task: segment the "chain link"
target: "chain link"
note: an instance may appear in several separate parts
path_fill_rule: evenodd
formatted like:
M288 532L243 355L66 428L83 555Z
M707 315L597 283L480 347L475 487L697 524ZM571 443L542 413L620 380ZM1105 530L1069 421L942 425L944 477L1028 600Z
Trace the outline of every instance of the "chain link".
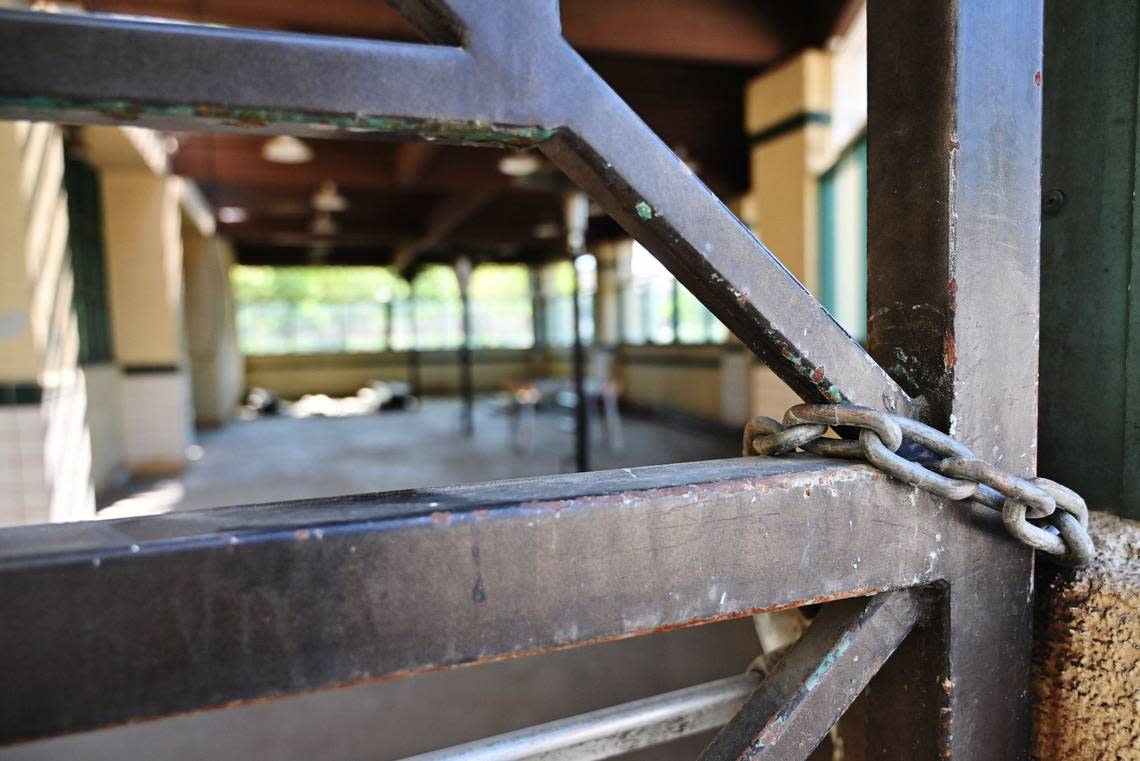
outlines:
M801 404L788 409L782 422L763 416L753 417L745 427L743 455L777 456L801 449L814 455L866 461L896 479L946 499L958 501L971 500L1001 512L1006 530L1021 542L1047 554L1055 562L1075 566L1086 565L1096 553L1087 531L1088 511L1084 500L1072 490L1045 478L1021 478L976 457L968 447L943 432L911 419L853 405ZM858 429L858 439L827 437L828 428Z

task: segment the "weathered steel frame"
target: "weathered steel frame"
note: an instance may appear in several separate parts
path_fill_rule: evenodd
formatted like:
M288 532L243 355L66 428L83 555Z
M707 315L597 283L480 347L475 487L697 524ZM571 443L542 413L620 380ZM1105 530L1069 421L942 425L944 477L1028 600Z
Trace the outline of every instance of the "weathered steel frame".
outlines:
M594 642L796 605L922 587L928 591L882 594L818 630L725 732L762 723L767 728L743 747L723 736L707 758L800 758L868 683L861 705L846 718L866 758L1018 758L1026 755L1031 553L1004 536L999 519L976 506L949 505L861 466L794 457L744 459L103 522L17 528L0 532L0 673L0 741L18 741L237 702ZM847 334L560 37L557 1L401 0L395 3L432 45L370 42L0 10L0 116L84 123L129 121L144 126L313 134L346 131L481 144L538 147L621 223L806 400L851 401L928 419L1013 472L1031 474L1035 457L1041 18L1040 0L955 0L938 9L917 0L873 0L870 11L870 356ZM804 681L788 680L815 652L823 659ZM767 729L796 726L784 741ZM845 652L868 652L859 668Z

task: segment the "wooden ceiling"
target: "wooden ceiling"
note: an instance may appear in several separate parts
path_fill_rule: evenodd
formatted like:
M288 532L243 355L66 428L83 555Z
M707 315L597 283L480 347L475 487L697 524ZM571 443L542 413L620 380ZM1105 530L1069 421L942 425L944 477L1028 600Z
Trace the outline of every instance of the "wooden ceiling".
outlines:
M245 220L219 223L222 234L234 240L241 262L278 264L337 263L413 264L467 253L483 259L516 260L550 255L561 247L549 230L558 225L561 205L556 182L518 182L498 171L502 150L358 139L308 140L314 159L296 166L272 163L262 159L263 135L179 133L171 159L175 173L196 180L215 209L229 207L244 210ZM723 198L739 194L747 188L748 159L743 124L743 90L748 79L806 46L819 45L844 26L857 2L847 0L561 0L563 34L648 124L692 164L705 182ZM409 24L379 0L88 0L87 9L286 31L418 42ZM334 213L337 232L314 236L312 195L330 179L348 202L346 211ZM616 225L603 216L591 219L591 238L619 235Z

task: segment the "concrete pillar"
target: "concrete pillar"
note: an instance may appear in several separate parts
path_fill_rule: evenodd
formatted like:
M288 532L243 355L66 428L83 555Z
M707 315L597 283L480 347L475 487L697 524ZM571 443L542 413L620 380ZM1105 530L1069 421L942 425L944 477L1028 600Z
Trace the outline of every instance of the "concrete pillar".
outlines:
M78 363L79 337L72 299L74 282L67 246L68 227L67 198L63 188L64 154L61 131L54 125L0 122L0 524L34 523L88 518L94 516L90 437L86 423L87 405L85 382Z
M462 340L459 349L459 388L462 401L461 426L462 434L469 437L474 435L474 390L472 358L472 320L470 298L470 283L473 267L469 258L462 257L456 261L454 268L459 288L461 308Z
M576 468L580 473L590 470L589 461L589 394L586 382L586 357L581 333L580 280L577 265L578 257L585 254L585 244L588 227L588 197L580 191L573 191L564 196L564 224L566 231L566 248L572 267L572 333L573 381L576 401L575 414L575 454Z
M751 140L751 188L742 210L746 221L787 268L811 291L818 286L818 203L817 184L814 170L830 147L831 62L829 54L809 49L774 70L751 81L746 90L746 128Z
M104 236L115 354L123 374L122 391L124 450L127 466L136 474L157 474L175 472L184 466L186 449L192 438L192 406L183 317L183 259L181 202L182 182L165 174L165 157L151 135L94 127L85 131L85 144L92 162L99 166L104 210Z
M751 139L751 190L741 203L741 216L797 279L813 292L819 291L819 250L818 187L815 171L828 152L831 141L829 126L832 94L832 68L829 53L810 49L753 80L747 87L745 108L746 128ZM750 413L781 417L785 408L799 400L765 365L750 362L748 388Z
M213 236L211 230L202 231L184 215L182 234L187 342L195 424L205 427L224 425L232 419L244 390L244 366L237 340L234 298L228 272L233 262L233 253L229 244Z
M594 303L595 346L605 349L613 349L621 343L619 314L620 310L618 285L619 281L619 253L623 250L632 248L632 241L625 240L601 244L593 251L597 264L596 275L597 279ZM628 269L628 254L625 261Z

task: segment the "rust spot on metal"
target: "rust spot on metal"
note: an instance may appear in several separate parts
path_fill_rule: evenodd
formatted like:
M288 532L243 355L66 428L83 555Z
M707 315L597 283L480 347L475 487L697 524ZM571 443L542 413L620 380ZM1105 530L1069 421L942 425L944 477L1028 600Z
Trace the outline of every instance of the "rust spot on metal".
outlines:
M1034 73L1034 84L1039 87L1041 86L1042 82L1042 72L1039 70Z
M474 511L474 516L479 519L487 518L491 516L491 511L486 509L481 509Z
M755 738L754 747L758 750L763 749L769 745L777 741L783 733L784 727L784 716L778 716L775 720L768 723L759 735Z
M951 297L955 297L958 290L958 285L955 278L951 278L947 285L947 292Z
M952 153L960 148L960 141L955 140L951 140L948 144L948 152Z
M943 690L947 696L953 696L955 691L955 682L948 678L942 681L941 686Z
M804 492L803 492L805 497L810 497L812 493L812 489L811 485L809 485L804 487Z
M824 380L825 376L825 370L822 365L817 367L812 371L811 378L814 383L819 384Z
M438 525L448 525L451 520L451 514L447 512L436 511L431 513L429 516L432 522Z
M945 368L949 369L954 367L956 362L956 357L955 340L953 328L947 330L944 335L943 344L944 364Z

